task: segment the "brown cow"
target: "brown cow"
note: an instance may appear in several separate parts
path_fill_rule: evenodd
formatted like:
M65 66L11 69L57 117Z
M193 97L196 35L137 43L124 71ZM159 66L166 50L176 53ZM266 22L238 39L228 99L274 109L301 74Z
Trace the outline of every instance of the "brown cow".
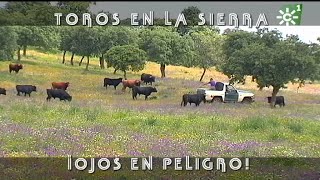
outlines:
M135 86L140 86L141 82L140 80L123 80L122 82L123 86L122 91L126 91L124 90L128 87L129 88L133 88Z
M12 73L10 72L15 71L17 74L21 68L22 69L23 69L23 65L21 64L9 64L9 72Z
M69 86L69 82L52 82L52 88L55 89L60 89L67 90L68 86Z

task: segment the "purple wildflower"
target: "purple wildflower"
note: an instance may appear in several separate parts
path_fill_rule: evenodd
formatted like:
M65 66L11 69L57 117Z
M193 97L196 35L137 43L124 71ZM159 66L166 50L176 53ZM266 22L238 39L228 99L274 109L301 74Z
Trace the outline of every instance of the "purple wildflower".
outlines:
M138 157L142 157L145 155L143 153L138 150L130 150L126 153L130 156Z

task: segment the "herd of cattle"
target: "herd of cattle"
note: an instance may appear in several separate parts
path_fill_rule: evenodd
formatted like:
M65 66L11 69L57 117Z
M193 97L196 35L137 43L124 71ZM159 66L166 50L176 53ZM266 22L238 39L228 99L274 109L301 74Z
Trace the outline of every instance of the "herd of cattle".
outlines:
M140 86L143 81L146 85L148 84L153 85L151 84L155 82L155 76L148 74L143 73L140 80L130 80L119 78L115 79L107 78L104 79L104 87L113 86L116 91L117 86L122 82L123 86L122 90L125 91L126 87L132 89L132 97L133 99L137 99L137 95L145 95L145 101L153 92L157 92L157 88L149 86L147 87L142 87ZM47 101L50 101L51 98L57 98L61 100L68 101L66 100L71 101L72 100L72 96L67 92L67 88L68 88L70 83L68 82L52 82L51 85L52 85L51 89L46 89L47 95ZM37 92L37 87L33 85L16 85L17 96L18 95L19 97L22 93L23 94L30 97L32 92ZM17 73L24 68L22 64L9 64L9 70L10 74L13 71ZM6 89L0 87L0 94L6 95Z
M134 79L129 80L121 78L114 78L116 79L108 78L104 78L103 86L107 89L108 86L113 86L115 90L121 82L123 86L122 91L124 91L128 88L132 89L132 97L134 100L137 99L137 95L145 95L145 100L154 92L158 92L156 88L151 85L155 82L155 76L149 74L143 73L140 80ZM72 101L72 96L66 91L69 86L69 82L52 82L51 85L52 85L51 89L46 89L47 96L46 100L48 101L52 98L56 98L60 99L60 101L64 100L65 101ZM201 102L206 103L205 95L201 94L194 94L188 93L190 94L184 94L182 97L181 107L182 105L186 106L189 102L190 106L193 102L197 107ZM16 85L17 94L19 97L21 92L25 97L27 94L30 98L32 92L36 92L37 90L36 86L32 85ZM13 71L17 73L23 68L23 64L9 64L9 70L10 74ZM274 106L279 105L280 107L285 105L283 96L277 96ZM6 95L6 89L0 87L0 94ZM146 85L150 84L151 86L141 87L142 81ZM267 97L269 103L271 103L271 97Z
M154 87L149 86L145 87L141 87L141 83L143 82L147 85L148 84L152 85L153 82L155 82L155 76L154 76L150 74L143 73L140 80L134 79L126 80L128 79L118 78L113 79L111 78L104 78L104 86L107 89L108 86L113 86L115 90L120 83L122 83L123 86L122 91L125 91L127 87L131 89L132 89L132 97L133 99L137 99L137 94L141 95L141 94L145 95L145 101L153 92L157 92L157 89Z

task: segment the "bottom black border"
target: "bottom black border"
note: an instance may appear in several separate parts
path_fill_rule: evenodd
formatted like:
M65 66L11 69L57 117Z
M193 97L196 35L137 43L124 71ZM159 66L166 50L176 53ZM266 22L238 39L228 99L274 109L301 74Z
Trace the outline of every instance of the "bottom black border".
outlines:
M97 167L97 163L102 157L95 157L95 172L89 173L91 162L91 158L85 158L89 166L84 170L77 170L75 167L76 160L82 157L58 157L38 158L34 157L26 158L4 158L0 158L0 175L2 180L10 179L44 179L48 180L55 179L110 179L114 180L137 179L155 179L159 180L180 179L231 179L296 179L320 180L320 158L247 158L235 158L232 160L238 159L242 162L250 161L248 167L245 162L239 170L232 170L228 164L232 158L223 158L225 163L226 172L223 172L220 165L220 170L217 169L217 157L190 157L189 166L195 167L196 158L201 163L206 158L211 158L206 160L206 164L213 162L213 170L205 170L201 164L199 170L185 170L186 157L180 157L182 161L179 167L183 167L183 170L175 170L174 164L176 158L179 163L179 157L167 157L172 160L172 164L165 171L163 168L163 161L165 157L152 157L152 170L142 170L141 167L142 158L149 160L150 157L137 157L139 170L131 170L131 162L134 157L119 157L119 161L121 165L120 170L113 170L115 157L105 157L111 162L109 170L102 170ZM105 163L101 160L103 165L108 165ZM79 166L82 166L81 161ZM238 164L235 161L235 166Z

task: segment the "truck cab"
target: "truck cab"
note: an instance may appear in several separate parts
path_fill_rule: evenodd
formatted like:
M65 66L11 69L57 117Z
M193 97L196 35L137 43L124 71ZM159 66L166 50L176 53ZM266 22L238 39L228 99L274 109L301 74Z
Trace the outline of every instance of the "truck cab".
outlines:
M235 102L250 103L254 102L254 95L253 93L249 91L239 90L237 89L233 86L228 83L224 83L218 82L221 83L219 87L218 89L216 85L216 89L204 88L198 88L197 91L198 94L205 94L206 101L213 102Z

